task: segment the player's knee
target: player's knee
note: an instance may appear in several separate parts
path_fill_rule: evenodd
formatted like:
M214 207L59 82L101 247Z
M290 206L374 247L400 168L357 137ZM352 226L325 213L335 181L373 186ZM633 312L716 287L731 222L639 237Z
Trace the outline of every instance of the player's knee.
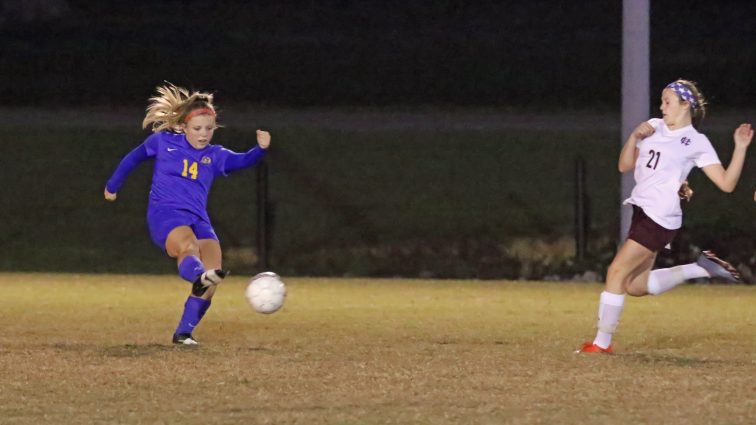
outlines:
M624 268L620 266L615 263L612 263L607 270L607 280L612 279L622 279L627 272L624 269Z
M197 255L199 252L199 245L196 239L187 238L176 243L175 248L177 256L181 257L191 255Z
M609 267L607 271L606 278L606 284L608 289L613 290L624 290L625 282L627 281L628 271L624 269L624 268L613 263Z
M625 293L628 295L635 297L639 297L647 295L648 293L645 289L641 288L639 288L631 284L625 288Z

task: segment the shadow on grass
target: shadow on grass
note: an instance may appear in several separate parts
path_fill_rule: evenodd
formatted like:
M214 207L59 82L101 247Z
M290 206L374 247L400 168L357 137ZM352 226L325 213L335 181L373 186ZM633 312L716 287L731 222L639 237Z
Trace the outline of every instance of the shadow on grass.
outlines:
M614 354L618 357L640 363L659 365L680 366L686 367L707 366L712 365L731 364L731 362L716 359L698 358L671 355L667 354L632 353L631 353Z
M137 357L148 356L160 353L167 352L183 351L188 352L196 352L201 347L195 346L190 346L167 344L156 344L155 343L142 345L136 344L129 344L107 347L99 351L104 355L110 357Z
M80 353L90 352L100 354L105 357L128 358L133 358L149 356L162 353L174 353L178 352L187 353L195 353L208 352L208 346L191 346L172 344L158 344L154 343L142 344L128 344L105 347L101 347L87 344L71 343L58 343L50 346L54 350L69 352ZM253 347L240 347L236 351L259 352L263 352L270 351L264 347L251 346ZM209 351L213 352L223 348L215 346Z

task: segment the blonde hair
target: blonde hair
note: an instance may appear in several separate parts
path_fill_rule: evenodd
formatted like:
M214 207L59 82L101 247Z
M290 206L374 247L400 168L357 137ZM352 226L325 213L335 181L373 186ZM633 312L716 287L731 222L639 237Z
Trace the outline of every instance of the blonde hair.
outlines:
M692 124L697 130L702 121L705 117L706 113L707 101L700 89L697 86L695 82L679 78L675 82L683 85L688 88L692 92L696 99L697 103L695 109L692 104L690 110L691 114ZM681 104L685 100L680 99Z
M190 93L187 89L180 87L166 81L167 85L156 87L157 94L149 99L149 104L146 110L146 115L142 124L144 129L151 127L153 132L157 132L167 130L181 132L180 126L185 123L186 117L193 111L199 109L209 109L213 115L216 115L212 94L197 91Z

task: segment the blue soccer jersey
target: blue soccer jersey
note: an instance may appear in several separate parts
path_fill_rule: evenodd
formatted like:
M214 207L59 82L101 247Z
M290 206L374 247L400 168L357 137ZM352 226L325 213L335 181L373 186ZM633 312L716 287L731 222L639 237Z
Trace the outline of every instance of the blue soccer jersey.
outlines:
M266 150L257 147L244 154L234 152L217 145L209 145L202 149L196 149L190 145L184 134L162 131L153 134L123 159L106 186L109 192L117 193L129 172L142 161L153 157L155 161L149 200L149 208L163 207L187 210L210 222L207 213L207 202L209 191L216 176L226 175L233 170L257 164L262 158Z

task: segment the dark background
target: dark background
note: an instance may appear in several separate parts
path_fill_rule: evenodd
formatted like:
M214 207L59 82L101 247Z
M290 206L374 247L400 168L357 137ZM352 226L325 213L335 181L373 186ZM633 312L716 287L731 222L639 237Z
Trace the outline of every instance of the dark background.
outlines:
M466 2L444 1L295 1L291 2L167 1L98 2L54 0L21 1L4 0L0 25L2 41L0 95L6 105L131 105L146 98L156 84L169 78L178 84L213 90L233 101L282 106L392 105L450 105L556 109L576 107L618 108L620 96L622 2L601 0L571 1L496 1ZM756 90L752 80L756 66L756 2L747 1L687 1L655 0L651 2L651 86L655 89L680 76L699 81L716 103L730 107L751 106Z
M2 210L0 270L131 272L175 272L175 265L150 244L143 219L150 169L144 165L130 176L115 205L102 202L102 187L120 158L147 135L139 127L148 98L163 81L215 93L225 127L213 141L239 151L248 149L259 126L274 133L274 147L268 159L271 176L271 267L282 274L565 279L592 270L601 275L617 247L620 178L615 165L620 143L622 1L417 2L369 1L234 2L220 1L93 2L56 0L0 1L0 99L7 130L0 134L3 173L2 199L11 200ZM726 165L732 149L731 130L740 122L753 120L756 66L756 1L717 2L652 0L651 5L651 116L655 116L660 88L679 76L699 82L712 107L703 127ZM686 224L671 252L659 259L663 265L694 260L700 249L715 248L750 276L756 267L753 191L754 167L750 157L735 194L724 196L698 172L690 176L697 194L686 210ZM223 244L226 262L237 273L257 273L255 170L215 183L209 211ZM587 162L588 251L586 259L573 259L574 167L580 157Z

